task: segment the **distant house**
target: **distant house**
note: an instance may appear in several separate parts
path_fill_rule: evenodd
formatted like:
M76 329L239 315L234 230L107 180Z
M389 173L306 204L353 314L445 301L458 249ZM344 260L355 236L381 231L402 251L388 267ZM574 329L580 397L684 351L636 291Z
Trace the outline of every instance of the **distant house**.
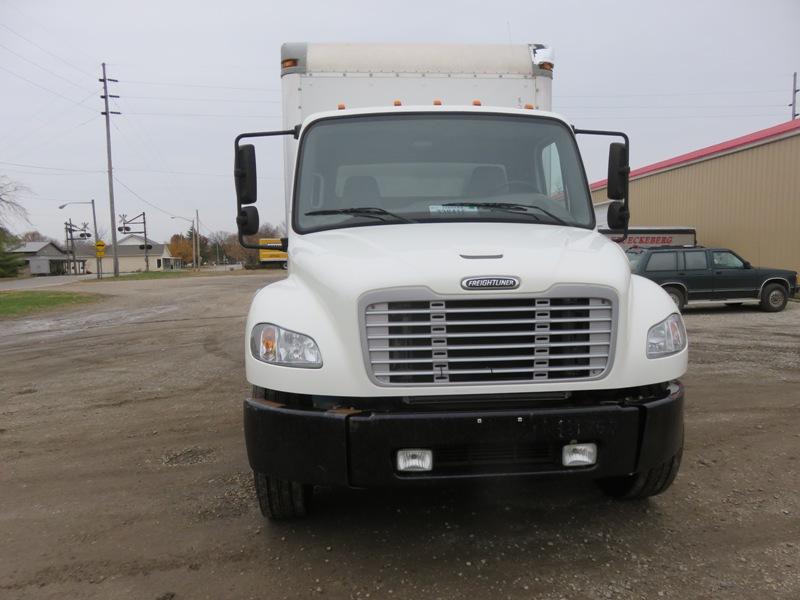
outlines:
M64 275L72 272L72 257L55 243L48 241L33 241L24 243L8 251L20 257L25 261L25 265L21 270L22 275ZM78 273L84 273L85 259L78 256L77 261Z
M165 271L182 269L182 259L172 256L167 245L148 240L147 257L145 253L145 238L140 235L130 234L118 240L117 244L120 273L142 272L147 270L146 257L150 271ZM106 242L105 255L102 259L102 273L112 275L114 250L111 242ZM88 270L93 272L96 268L96 260L92 246L80 251L81 258L86 261Z

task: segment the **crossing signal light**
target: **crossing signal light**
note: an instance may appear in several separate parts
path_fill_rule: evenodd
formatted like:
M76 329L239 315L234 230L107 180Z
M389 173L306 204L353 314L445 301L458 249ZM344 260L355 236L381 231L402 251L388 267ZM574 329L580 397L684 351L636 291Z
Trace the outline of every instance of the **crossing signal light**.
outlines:
M139 249L143 250L145 249L145 245L144 244L140 244L142 245L139 245ZM152 245L151 244L147 244L146 247L148 250L152 249Z

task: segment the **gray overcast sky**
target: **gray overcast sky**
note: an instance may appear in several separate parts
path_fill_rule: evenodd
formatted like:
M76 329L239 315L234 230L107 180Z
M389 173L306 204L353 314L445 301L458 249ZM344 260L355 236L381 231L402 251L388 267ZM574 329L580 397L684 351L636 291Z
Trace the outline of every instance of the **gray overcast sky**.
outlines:
M61 240L64 219L91 220L87 205L58 210L59 203L96 198L101 229L109 230L104 134L98 78L101 60L109 64L109 76L120 80L112 92L122 96L112 109L124 113L113 119L117 212L132 215L146 209L153 239L164 240L187 225L144 203L141 198L171 214L191 217L197 207L206 232L233 229L232 140L238 132L270 128L279 125L279 48L283 41L446 42L503 43L546 42L556 50L554 108L580 127L624 129L632 138L632 166L640 166L788 120L792 70L800 70L800 0L642 1L437 1L367 2L350 0L273 2L0 0L0 172L31 188L23 198L33 224L15 223L15 231L33 228ZM282 221L281 154L259 154L261 220ZM604 178L607 143L583 143L590 180Z

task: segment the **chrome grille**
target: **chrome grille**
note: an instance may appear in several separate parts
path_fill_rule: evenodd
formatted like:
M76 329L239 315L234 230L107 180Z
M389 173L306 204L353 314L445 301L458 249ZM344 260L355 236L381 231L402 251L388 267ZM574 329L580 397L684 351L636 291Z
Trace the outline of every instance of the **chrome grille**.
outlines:
M523 383L598 378L604 374L610 363L614 325L614 306L610 298L586 297L455 299L373 301L365 306L364 320L367 360L374 382L383 385L506 383Z

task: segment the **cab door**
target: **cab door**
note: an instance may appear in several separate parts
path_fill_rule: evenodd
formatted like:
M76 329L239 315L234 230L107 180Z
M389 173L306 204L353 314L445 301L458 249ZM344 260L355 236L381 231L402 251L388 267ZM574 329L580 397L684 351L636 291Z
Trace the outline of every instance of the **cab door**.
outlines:
M758 295L760 282L755 271L745 266L745 261L729 250L711 250L711 255L714 280L714 299L754 298Z
M714 276L711 267L707 251L702 249L688 250L683 252L683 264L679 273L680 278L685 284L688 291L688 300L705 300L712 299L714 294Z

